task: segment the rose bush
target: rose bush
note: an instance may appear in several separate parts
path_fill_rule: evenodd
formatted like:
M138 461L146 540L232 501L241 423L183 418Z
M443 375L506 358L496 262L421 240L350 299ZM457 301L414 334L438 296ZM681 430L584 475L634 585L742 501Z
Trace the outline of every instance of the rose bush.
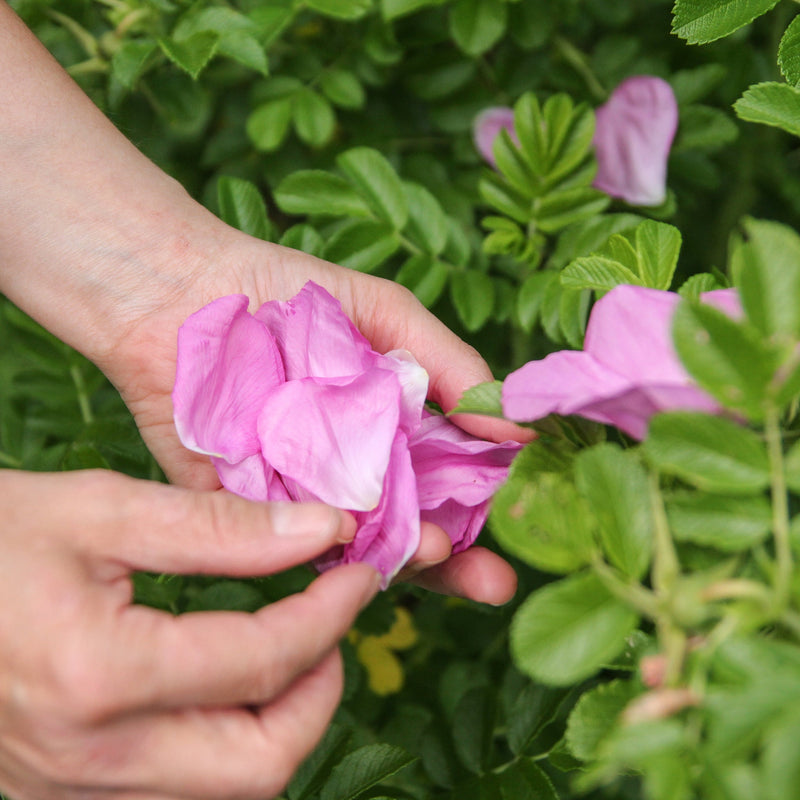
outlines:
M455 553L472 545L488 515L489 498L504 479L519 445L513 442L497 444L474 439L442 416L425 410L428 376L408 352L376 353L344 314L338 301L311 281L289 302L266 302L252 316L247 310L248 298L238 295L220 298L191 316L179 331L177 369L173 399L176 427L185 446L210 456L226 489L249 499L262 501L319 500L353 512L358 524L355 540L318 561L319 568L363 560L378 568L387 584L417 549L421 520L438 524L449 535Z

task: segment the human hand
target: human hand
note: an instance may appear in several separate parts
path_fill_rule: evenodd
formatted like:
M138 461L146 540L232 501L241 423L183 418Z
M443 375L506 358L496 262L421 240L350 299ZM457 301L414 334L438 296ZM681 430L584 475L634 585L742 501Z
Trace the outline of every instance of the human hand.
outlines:
M1 559L0 564L0 786L17 800L70 800L89 796L104 800L144 800L236 798L259 800L275 796L324 732L340 698L342 678L337 642L378 587L378 574L363 563L336 568L316 579L309 588L254 613L203 612L174 616L131 603L131 570L263 576L311 559L335 543L352 537L355 529L349 516L319 504L251 504L226 492L196 492L128 478L104 471L52 475L0 470Z

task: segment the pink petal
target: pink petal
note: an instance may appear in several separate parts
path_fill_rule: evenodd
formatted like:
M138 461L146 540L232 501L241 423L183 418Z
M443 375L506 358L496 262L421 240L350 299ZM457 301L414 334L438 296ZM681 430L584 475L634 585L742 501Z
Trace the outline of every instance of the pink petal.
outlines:
M181 441L187 448L235 463L260 451L256 422L265 396L271 389L284 381L283 367L275 342L267 329L247 312L248 298L240 294L218 299L189 317L179 331L176 378L172 396L176 428Z
M477 538L485 523L489 513L490 501L487 500L475 506L464 506L454 500L449 500L436 508L421 511L421 520L435 524L442 528L448 535L453 545L452 554L459 553L471 546Z
M295 482L323 502L350 510L369 510L378 506L398 422L400 390L395 374L385 370L374 369L343 384L324 383L312 378L290 381L276 388L263 398L262 411L258 421L258 431L265 460L283 476Z
M521 447L516 441L499 444L478 439L468 434L440 415L431 415L424 420L410 442L410 452L417 479L417 490L421 509L435 509L450 499L464 506L476 506L489 498L506 478L510 464Z
M596 110L596 125L593 143L596 151L598 170L593 186L613 197L619 198L633 205L658 206L666 200L667 161L678 124L678 106L671 86L660 78L649 76L637 76L625 80L616 88L607 102Z
M411 353L404 350L395 350L377 358L376 363L379 367L389 370L395 374L400 384L401 394L400 426L409 436L418 426L424 409L429 383L429 377L425 369L420 366Z
M476 148L482 156L492 167L497 167L493 153L493 144L501 130L507 130L513 141L517 141L514 129L514 112L512 108L506 107L490 107L481 112L475 119L473 123L473 137Z
M272 501L286 501L296 498L291 498L280 477L264 460L260 452L232 465L223 459L211 457L222 484L229 491L251 501L261 502Z
M420 535L416 481L405 435L399 430L392 447L390 466L387 471L380 503L375 509L355 514L358 527L356 537L350 544L336 548L314 562L317 568L323 570L343 563L364 562L371 564L383 575L382 588L386 588L391 580L416 551L419 545Z
M287 302L271 301L261 306L254 316L266 325L275 338L283 360L287 380L309 377L327 378L350 377L360 373L373 364L376 356L368 342L342 311L341 304L324 289L313 282L307 282L299 293Z

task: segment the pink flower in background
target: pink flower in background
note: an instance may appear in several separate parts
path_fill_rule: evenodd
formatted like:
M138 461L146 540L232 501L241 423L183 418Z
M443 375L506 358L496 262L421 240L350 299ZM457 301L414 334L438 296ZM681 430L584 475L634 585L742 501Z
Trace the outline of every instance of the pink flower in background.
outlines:
M491 107L482 111L475 119L473 125L473 136L476 149L491 166L496 167L493 151L493 145L496 138L502 130L507 130L515 144L517 140L514 128L514 112L512 108L506 107Z
M249 299L241 294L220 298L192 315L179 330L176 380L173 395L175 425L185 447L210 456L226 489L255 501L318 500L353 512L359 526L354 541L325 555L317 564L321 568L363 560L378 568L387 583L417 550L421 519L434 521L448 533L456 553L471 545L485 521L490 497L504 479L519 444L496 444L472 438L444 418L424 409L429 377L406 351L378 354L344 314L339 303L322 288L310 282L289 302L268 301L252 316L247 310Z
M721 409L712 397L697 387L681 364L672 344L672 317L681 298L677 293L620 284L595 303L588 324L583 351L558 351L538 361L530 362L508 376L503 385L503 410L508 419L520 422L537 420L553 413L566 416L573 414L617 427L637 439L645 438L650 417L661 411L682 409L715 413ZM738 296L733 289L704 293L702 300L734 318L740 314Z
M678 106L673 90L665 80L651 76L635 76L624 81L615 89L607 102L596 110L596 124L593 142L598 163L598 171L592 186L612 196L638 206L658 206L666 200L667 161L678 124Z

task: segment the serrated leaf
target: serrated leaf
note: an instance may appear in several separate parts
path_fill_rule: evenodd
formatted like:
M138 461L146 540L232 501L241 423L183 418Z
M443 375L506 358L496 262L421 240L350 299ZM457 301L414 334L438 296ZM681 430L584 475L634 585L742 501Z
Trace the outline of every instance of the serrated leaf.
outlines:
M560 276L560 282L563 287L573 289L591 289L605 292L621 284L641 285L640 278L622 264L617 261L600 256L589 256L577 259L564 268Z
M409 208L402 182L388 160L379 151L366 147L357 147L346 151L337 157L337 164L347 178L377 216L388 222L398 231L403 229L409 217Z
M292 113L292 98L284 96L269 101L257 107L249 116L246 123L246 131L249 138L257 149L264 152L274 151L281 145L288 131Z
M777 366L775 355L750 327L734 320L715 308L708 305L684 300L677 308L673 318L673 340L677 352L687 370L702 388L713 396L725 407L746 413L754 420L761 419L768 386Z
M340 265L363 272L372 272L398 250L400 242L394 230L384 222L373 220L352 220L339 228L328 241L324 251L324 258Z
M636 455L610 443L604 443L582 451L576 459L575 466L576 487L588 502L597 521L599 536L606 558L627 577L638 579L644 575L650 563L653 537L653 511L651 506L648 475Z
M375 744L362 747L348 754L333 770L328 781L324 785L320 794L320 800L353 800L368 789L395 774L417 760L400 747L384 744Z
M530 203L525 196L515 189L498 174L493 172L484 174L479 183L479 192L485 202L510 218L524 225L528 224L532 216Z
M373 6L373 0L306 0L308 6L324 15L347 20L357 19L365 15Z
M608 195L595 189L582 186L550 192L541 199L535 215L539 228L546 233L555 233L567 226L600 213L609 205L610 199Z
M497 778L502 800L559 800L552 782L545 772L531 759L522 759L513 763L509 768L502 771Z
M668 497L665 505L673 536L678 541L684 541L707 547L712 547L723 552L736 552L751 548L763 540L768 535L771 525L771 507L766 498L760 496L746 497L732 497L699 493L681 492Z
M567 724L566 741L570 751L574 756L582 761L591 761L595 756L599 745L603 738L608 736L620 714L636 693L636 688L632 681L614 680L596 687L582 694L570 715Z
M321 95L307 86L292 95L292 120L298 136L302 141L314 147L320 147L327 143L333 135L336 124L336 116L330 103Z
M644 220L635 230L635 245L638 257L643 285L652 288L664 290L669 289L677 264L682 242L680 231L671 225L651 220Z
M780 128L796 136L800 136L800 90L785 83L763 82L750 87L734 104L734 109L739 117L743 120Z
M395 281L411 290L424 306L429 308L435 304L446 287L451 272L442 262L425 253L421 253L412 256L403 264L395 277Z
M572 348L581 349L583 344L589 308L592 296L591 291L587 290L564 289L561 294L559 305L559 328L564 341Z
M502 399L502 381L496 381L485 383L479 384L466 390L461 397L456 407L449 412L450 414L471 413L503 418Z
M552 686L568 686L591 676L613 659L624 649L627 636L636 628L638 621L636 613L610 594L593 573L579 573L553 583L532 593L516 613L510 629L510 644L513 659L518 668L533 679Z
M541 730L553 720L567 695L567 691L548 688L532 682L526 685L508 710L506 735L510 749L516 755L521 755Z
M531 332L537 321L547 287L554 281L559 281L559 273L553 270L546 270L533 273L523 282L518 291L517 296L516 317L522 330L527 333Z
M673 10L673 20L672 31L691 44L707 43L728 35L749 23L775 6L779 0L676 0Z
M785 31L781 39L778 54L778 61L782 74L790 84L797 85L800 81L800 14L794 18Z
M291 214L298 214L366 217L371 216L370 208L362 198L345 179L335 174L319 170L300 170L289 175L280 183L275 192L275 201L284 212Z
M486 52L498 41L505 31L507 20L507 9L505 0L457 0L451 7L449 22L450 33L457 46L464 52L472 56L478 56Z
M323 72L320 78L320 88L327 98L337 106L350 109L359 109L363 107L366 97L363 86L354 73L348 70L332 68Z
M734 246L731 261L731 271L748 318L766 337L779 337L791 344L800 337L800 237L792 228L775 222L751 219L744 221L745 239Z
M496 714L496 702L492 692L486 687L478 687L470 690L463 695L456 706L453 715L452 726L455 751L464 766L473 773L482 774L486 769L492 748Z
M568 573L577 570L589 563L595 550L594 537L596 526L592 510L578 493L569 476L558 472L540 472L539 456L536 445L528 447L513 461L508 480L495 495L490 516L490 525L493 536L508 553L545 572Z
M650 423L648 435L642 446L647 459L662 472L677 476L703 490L725 494L751 494L761 492L769 483L769 464L764 444L757 434L727 419L689 412L672 412L653 417Z
M333 722L328 728L323 739L299 767L287 788L288 800L307 800L317 792L327 779L334 765L340 761L350 738L350 734L347 729Z
M128 89L132 89L143 72L146 64L156 47L156 42L150 39L134 39L125 42L114 54L111 61L111 74L124 86Z
M196 79L215 54L219 44L219 35L213 32L207 31L194 34L188 38L178 41L171 39L159 39L158 43L164 53L170 60L194 79Z
M248 234L264 240L270 240L272 233L272 227L267 215L266 205L257 187L249 181L239 178L226 176L220 178L217 185L217 194L221 217L224 222Z
M678 291L681 297L690 300L699 301L702 294L706 292L724 288L713 274L709 273L699 273L689 277L680 287Z
M487 274L474 270L452 272L450 279L450 295L460 319L469 331L477 331L486 323L491 315L494 305L494 285L491 279Z
M268 61L264 46L258 40L254 35L246 32L234 32L224 35L220 40L218 53L224 55L240 64L266 76L268 72Z

